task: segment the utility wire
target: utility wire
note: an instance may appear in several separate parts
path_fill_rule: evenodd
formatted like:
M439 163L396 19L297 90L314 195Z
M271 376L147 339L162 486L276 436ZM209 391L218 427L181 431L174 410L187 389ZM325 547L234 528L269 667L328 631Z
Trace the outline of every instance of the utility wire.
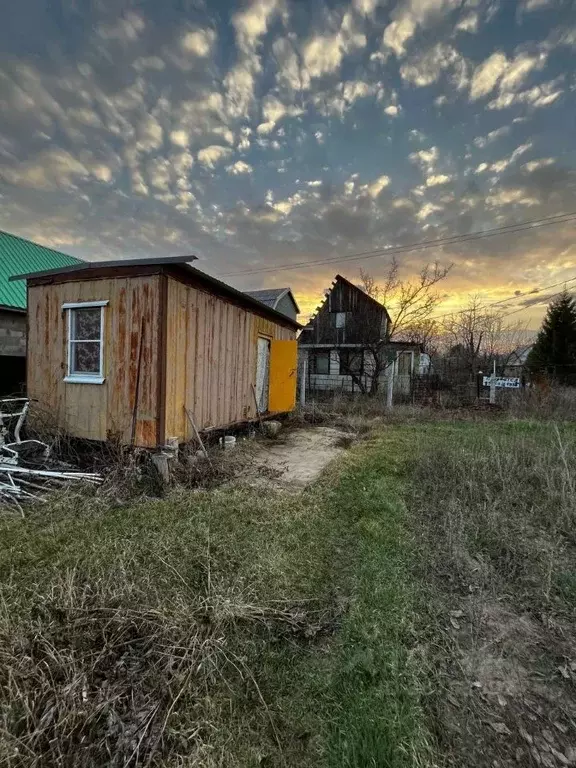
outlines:
M422 241L415 243L355 253L345 256L259 268L223 273L219 276L225 277L238 276L290 270L328 264L367 259L380 256L401 254L414 251L462 243L507 234L511 234L572 221L576 218L576 211L532 220L526 221L462 235L457 235Z

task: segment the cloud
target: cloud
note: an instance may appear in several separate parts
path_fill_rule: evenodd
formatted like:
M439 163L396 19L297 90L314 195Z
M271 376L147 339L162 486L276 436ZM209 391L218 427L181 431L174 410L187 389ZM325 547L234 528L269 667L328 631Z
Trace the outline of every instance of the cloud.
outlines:
M506 125L494 130L489 132L486 136L481 136L474 138L473 143L476 147L481 149L492 143L498 139L509 134L511 130L510 126Z
M399 19L394 21L387 26L383 34L383 44L386 48L390 48L395 53L397 57L403 56L406 52L405 44L410 40L414 34L416 29L416 22L409 14L405 14Z
M522 11L528 12L541 10L552 6L556 4L556 0L522 0L520 7Z
M479 17L477 12L473 11L462 17L456 25L455 29L458 31L467 32L473 34L477 32L479 27Z
M263 122L257 126L257 132L261 134L268 134L273 130L277 123L285 117L294 117L303 114L303 110L293 105L286 105L273 95L269 95L264 99L262 110Z
M468 66L466 61L453 46L443 43L439 43L429 49L410 57L400 68L400 73L403 80L419 87L429 86L438 81L444 72L449 73L451 81L458 91L468 85Z
M451 181L452 177L444 174L434 174L427 177L426 180L426 187L432 187L436 186L443 185Z
M150 114L141 121L136 130L136 150L143 152L149 152L158 148L162 145L163 139L163 131L162 127L156 118Z
M227 111L230 116L237 118L247 116L254 100L255 74L259 69L255 69L254 64L250 62L244 62L233 67L226 75L224 79L224 85L226 90L227 100Z
M554 158L549 157L547 158L543 158L536 160L530 161L526 163L522 166L526 171L530 173L552 165L556 162Z
M236 175L249 174L253 172L253 167L240 159L233 164L226 167L227 172L232 175Z
M524 53L518 54L514 59L510 60L501 52L495 52L475 69L471 82L470 95L471 100L476 100L490 94L499 82L500 97L509 98L511 93L517 90L532 70L542 68L546 60L545 54L531 55Z
M526 190L519 188L506 188L498 191L487 196L486 201L489 207L496 207L515 204L525 206L533 206L538 204L539 200L526 194Z
M199 151L197 156L200 163L210 168L214 168L215 164L232 153L232 149L218 145L211 145L204 148Z
M442 211L444 209L442 207L437 205L430 202L425 202L421 207L417 213L416 218L420 221L424 220L436 212Z
M385 114L386 114L391 117L394 117L398 116L400 109L397 105L388 105L384 110Z
M145 57L140 57L135 60L132 65L137 71L142 72L147 70L160 71L165 69L166 65L163 59L158 56L143 56Z
M409 155L409 159L413 162L419 165L428 171L432 170L439 157L439 149L435 146L429 147L431 148L419 150Z
M253 52L260 38L267 32L269 24L275 16L285 9L283 0L254 0L243 9L232 16L232 23L236 32L239 47L247 54Z
M399 59L406 54L406 44L413 37L420 26L426 26L432 22L443 19L448 13L461 5L460 0L408 0L403 3L401 1L393 13L394 19L384 30L382 42L384 48L393 51Z
M136 41L142 34L146 26L144 19L136 13L130 11L120 18L109 24L102 24L97 29L97 34L101 37L108 40L115 40L124 43L128 43Z
M353 0L352 4L354 8L357 12L366 16L371 16L374 12L378 4L379 4L379 0Z
M40 153L34 158L14 166L0 166L0 175L12 184L33 189L54 190L61 188L74 188L78 183L91 177L103 182L109 182L112 177L112 169L105 164L96 162L88 154L82 161L63 149L50 149Z
M508 61L505 55L500 52L495 52L487 59L475 69L471 82L470 95L471 99L475 100L487 95L495 88L499 80L507 69Z
M516 104L526 104L535 108L540 108L548 106L553 103L562 95L563 91L558 85L561 78L557 78L526 90L515 93L500 93L497 98L488 103L488 109L495 110L500 110L508 108Z
M181 147L187 147L189 142L189 136L186 130L175 130L170 133L170 141L174 144Z
M313 35L304 42L301 53L304 69L309 77L313 78L332 73L339 69L345 54L350 53L357 49L365 47L367 41L364 33L357 29L351 12L346 12L342 18L340 28L337 32Z
M384 174L365 187L370 197L375 198L380 194L380 192L390 184L390 177Z
M187 53L191 53L196 56L204 58L211 53L216 37L216 33L211 29L198 29L184 34L181 40L180 45L183 51Z

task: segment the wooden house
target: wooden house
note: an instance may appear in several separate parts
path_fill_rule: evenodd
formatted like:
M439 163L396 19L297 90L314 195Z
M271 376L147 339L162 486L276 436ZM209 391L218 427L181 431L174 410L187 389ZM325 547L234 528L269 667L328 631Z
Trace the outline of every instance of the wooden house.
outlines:
M192 257L82 263L78 265L20 276L27 279L29 318L27 395L53 416L60 427L73 436L97 440L119 439L122 443L148 447L160 446L175 438L181 443L194 439L192 421L200 431L223 429L267 415L289 412L295 406L298 322L189 265Z
M412 376L418 372L420 349L418 344L389 340L390 317L386 308L360 288L338 274L316 312L302 331L299 340L299 355L301 362L306 359L308 386L311 391L323 390L349 392L369 390L374 372L374 354L378 354L383 360L377 377L385 381L393 376L395 392L408 394Z

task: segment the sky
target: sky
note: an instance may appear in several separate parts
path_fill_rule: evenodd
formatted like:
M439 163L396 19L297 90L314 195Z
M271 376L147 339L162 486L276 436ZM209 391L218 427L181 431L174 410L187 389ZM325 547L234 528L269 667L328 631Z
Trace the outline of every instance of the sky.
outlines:
M337 272L355 281L361 267L382 280L390 258L387 248L576 212L576 4L571 0L140 0L18 0L7 5L0 30L0 228L85 259L101 259L195 254L200 268L242 289L291 286L305 314L312 311ZM472 292L491 302L523 293L505 306L537 328L551 285L576 277L575 220L528 231L404 253L399 258L402 275L408 279L433 259L454 266L442 288L446 296L443 311L462 305ZM381 249L376 256L358 258L355 254Z

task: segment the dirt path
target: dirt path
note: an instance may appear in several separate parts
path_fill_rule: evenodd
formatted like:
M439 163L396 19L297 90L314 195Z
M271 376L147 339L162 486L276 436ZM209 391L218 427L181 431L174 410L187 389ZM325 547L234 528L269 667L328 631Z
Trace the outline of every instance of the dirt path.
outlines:
M330 462L344 451L343 441L350 438L349 434L332 428L318 427L314 428L286 430L279 435L277 439L260 442L253 452L256 474L265 469L268 475L267 483L271 482L285 488L300 490L316 480L326 466Z

